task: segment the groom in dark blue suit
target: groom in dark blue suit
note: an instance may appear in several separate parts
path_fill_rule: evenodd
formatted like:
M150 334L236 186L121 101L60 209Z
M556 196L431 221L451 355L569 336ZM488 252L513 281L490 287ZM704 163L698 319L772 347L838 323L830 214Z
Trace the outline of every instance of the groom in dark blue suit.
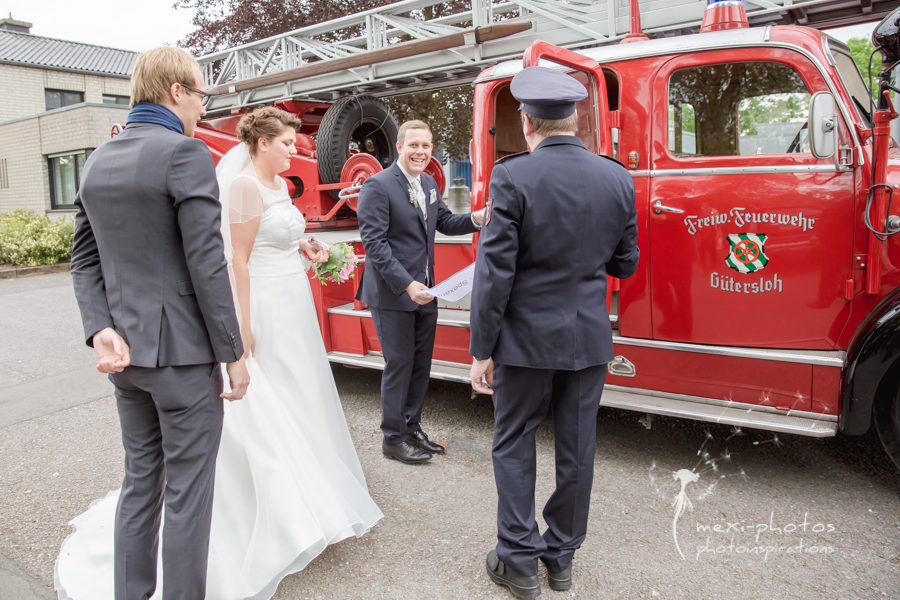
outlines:
M484 210L462 215L453 215L442 200L434 179L424 171L432 155L432 132L423 121L408 121L399 128L397 146L399 158L391 167L367 179L360 192L358 206L360 232L366 255L366 265L356 298L369 306L385 361L381 387L383 447L383 455L408 463L426 462L434 453L444 453L444 447L430 441L419 425L429 378L438 312L434 297L423 292L434 285L434 246L435 230L447 235L461 235L476 232L480 227Z

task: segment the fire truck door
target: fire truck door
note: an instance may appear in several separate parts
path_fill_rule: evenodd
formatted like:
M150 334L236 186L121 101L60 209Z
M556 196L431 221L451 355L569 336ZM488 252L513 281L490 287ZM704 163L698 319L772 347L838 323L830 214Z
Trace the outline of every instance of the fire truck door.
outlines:
M538 65L540 60L548 61L574 69L570 74L585 86L588 92L588 97L577 105L579 128L579 135L587 148L593 152L612 156L612 145L609 127L608 102L605 76L601 67L595 60L563 48L538 40L533 43L523 54L523 63L525 67Z
M810 152L806 134L808 106L812 93L830 89L816 66L804 56L788 49L752 48L681 56L661 66L653 83L653 128L649 228L653 339L727 346L814 349L832 349L850 310L843 293L851 276L854 170L836 168L833 159L817 160ZM843 140L850 139L845 123L839 118Z

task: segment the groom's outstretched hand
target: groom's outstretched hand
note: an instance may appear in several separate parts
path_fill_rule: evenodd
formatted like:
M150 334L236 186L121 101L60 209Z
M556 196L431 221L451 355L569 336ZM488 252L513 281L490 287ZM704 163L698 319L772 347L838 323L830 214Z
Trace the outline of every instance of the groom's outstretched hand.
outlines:
M493 380L494 364L492 358L484 360L473 359L473 364L470 371L471 383L474 391L486 395L493 395L493 390L489 387L493 385ZM487 381L487 386L482 380L482 376Z
M100 373L114 373L121 372L130 365L130 348L123 338L112 328L108 327L96 333L93 337L93 346L100 362L95 366Z
M246 392L249 384L250 378L243 356L240 360L226 364L226 369L229 379L231 391L220 394L222 398L233 401L242 399Z

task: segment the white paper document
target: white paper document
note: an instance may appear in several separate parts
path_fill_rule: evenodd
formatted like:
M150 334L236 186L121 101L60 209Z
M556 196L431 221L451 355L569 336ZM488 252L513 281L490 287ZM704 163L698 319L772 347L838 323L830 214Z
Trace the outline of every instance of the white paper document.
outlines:
M456 273L437 285L425 291L428 294L449 302L456 302L461 300L471 293L474 277L475 263Z

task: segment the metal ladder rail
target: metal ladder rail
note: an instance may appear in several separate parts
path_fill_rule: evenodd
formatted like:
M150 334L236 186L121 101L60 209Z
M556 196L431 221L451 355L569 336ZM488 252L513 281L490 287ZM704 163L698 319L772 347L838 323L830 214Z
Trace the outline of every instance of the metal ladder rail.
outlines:
M490 0L472 0L471 10L429 20L410 19L398 16L439 4L440 0L404 0L393 4L317 24L199 58L208 86L228 84L313 63L309 59L331 60L388 47L402 35L421 40L467 29L466 25L486 26L496 22L499 15L515 13L520 15L508 22L527 20L533 23L532 31L479 44L472 43L455 48L284 83L214 98L209 107L212 113L287 98L333 99L341 94L366 92L381 96L460 85L472 81L483 68L517 56L536 38L572 49L617 42L628 30L628 9L619 5L620 0L511 0L495 3ZM646 32L665 35L697 28L706 5L696 0L648 0L642 14ZM782 20L784 14L806 7L817 8L836 0L745 0L748 16L753 24ZM327 42L315 37L332 36L351 27L362 27L364 34L339 42Z

